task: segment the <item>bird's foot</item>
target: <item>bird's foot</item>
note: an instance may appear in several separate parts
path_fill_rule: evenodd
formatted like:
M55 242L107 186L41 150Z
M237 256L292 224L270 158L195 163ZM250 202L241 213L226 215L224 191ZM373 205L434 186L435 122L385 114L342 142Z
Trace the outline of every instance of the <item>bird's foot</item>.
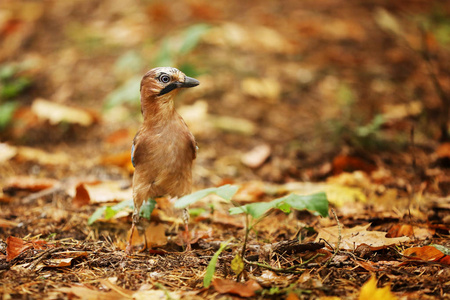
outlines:
M182 234L183 242L186 248L186 251L190 251L192 250L191 245L191 235L189 231L188 224L185 224L185 229Z

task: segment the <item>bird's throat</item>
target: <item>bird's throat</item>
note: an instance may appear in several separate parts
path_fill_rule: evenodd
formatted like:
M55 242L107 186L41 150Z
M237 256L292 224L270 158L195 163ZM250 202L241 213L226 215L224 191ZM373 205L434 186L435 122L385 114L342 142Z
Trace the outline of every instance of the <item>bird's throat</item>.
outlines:
M162 96L156 97L152 99L147 99L144 101L141 100L141 108L145 124L146 122L149 125L161 125L170 120L171 120L175 112L174 102L171 96L167 95L166 97Z

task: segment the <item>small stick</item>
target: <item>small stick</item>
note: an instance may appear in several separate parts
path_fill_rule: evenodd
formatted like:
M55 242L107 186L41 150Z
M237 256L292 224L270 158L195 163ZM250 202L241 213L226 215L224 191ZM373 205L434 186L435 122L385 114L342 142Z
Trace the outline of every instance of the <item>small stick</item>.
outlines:
M342 236L341 235L341 225L337 216L333 208L331 208L331 210L337 223L338 229L338 239L336 247L332 255L329 259L325 264L324 267L328 266L330 263L332 261L339 251Z

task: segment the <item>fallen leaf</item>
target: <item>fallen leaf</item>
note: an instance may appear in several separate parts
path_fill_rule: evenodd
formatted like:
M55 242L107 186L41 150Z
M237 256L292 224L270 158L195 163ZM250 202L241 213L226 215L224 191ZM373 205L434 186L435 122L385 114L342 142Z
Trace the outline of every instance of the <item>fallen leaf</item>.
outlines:
M349 228L341 228L341 238L340 249L351 250L355 250L359 245L365 244L369 246L372 251L382 249L392 245L410 241L410 238L406 237L390 238L386 238L386 232L374 231L366 231L370 224L366 225ZM323 228L319 229L319 233L316 239L316 243L322 238L332 245L336 247L339 234L338 226L333 226L331 227Z
M54 187L59 181L53 179L47 178L39 178L24 176L16 176L18 177L13 177L8 180L3 188L4 191L12 191L23 190L28 191L35 192L43 190Z
M0 203L9 203L13 201L13 198L5 194L4 194L2 190L0 190Z
M19 256L23 252L31 247L31 244L19 238L11 236L9 236L6 240L7 246L6 251L7 255L7 259L6 259L8 262Z
M130 130L128 129L123 128L118 130L117 130L105 137L105 142L109 144L116 145L127 144L125 143L131 144L132 137L130 134Z
M161 224L153 223L153 222L146 228L145 233L145 235L147 244L147 248L157 247L161 247L167 244L167 236L165 235L166 227L164 224L160 223Z
M286 298L286 300L299 300L299 298L294 292L290 292Z
M255 181L251 181L245 182L241 184L239 189L236 194L235 193L234 199L240 203L247 203L259 201L266 193L270 192L271 187L270 186L266 186L266 184L261 181L253 180Z
M369 174L375 170L376 170L376 166L372 163L361 158L353 156L343 155L338 155L333 159L332 166L332 171L335 176L344 172L352 172L358 170L363 171Z
M271 149L269 145L266 144L262 144L257 146L248 152L242 155L241 160L242 163L248 167L253 168L257 168L263 165L264 163L269 157L271 153Z
M386 300L395 300L398 298L394 295L391 293L389 285L382 288L377 288L377 281L375 277L371 277L371 279L369 280L362 286L358 300L377 300L381 299Z
M20 223L8 220L1 218L0 219L0 227L5 228L17 227Z
M244 27L238 24L229 22L231 23L226 23L221 26L217 26L208 31L205 35L204 42L216 45L236 47L241 49L260 52L289 53L294 49L287 39L277 31L271 28L262 26Z
M424 109L423 106L423 102L419 101L410 101L405 103L397 104L393 104L389 103L383 106L383 118L388 121L395 120L399 120L404 119L410 117L414 117L422 113Z
M0 143L0 163L3 163L9 160L14 157L17 153L18 151L16 147L8 145L9 144L4 143Z
M396 267L401 265L403 263L399 261L377 261L379 262L365 261L355 260L355 263L364 269L370 272L382 271L387 269L388 268Z
M234 132L239 133L245 135L254 135L256 131L256 124L246 119L226 116L215 115L210 117L210 120L214 128L228 132Z
M39 149L27 147L19 147L18 152L16 156L16 160L20 162L23 161L34 161L40 164L45 165L66 165L70 163L70 157L67 153L61 152L53 153L49 153L45 151Z
M237 282L233 280L223 279L219 278L215 278L212 283L217 292L221 294L227 294L227 293L239 295L241 297L252 297L256 295L254 292L263 288L254 280L250 280L245 283Z
M281 87L278 81L268 78L245 78L241 84L242 91L246 94L253 97L257 98L261 98L268 99L273 102L277 101L279 99L281 91Z
M152 222L147 227L145 231L145 236L140 234L138 230L134 230L133 235L131 239L129 237L131 233L131 228L127 234L129 240L131 240L131 246L142 246L146 241L146 249L150 249L153 247L161 247L167 244L167 237L165 234L166 228L165 224Z
M76 191L75 195L73 199L73 204L76 206L85 205L89 203L100 203L111 202L118 201L116 202L132 199L132 191L131 186L125 189L123 188L124 184L122 181L96 181L88 183L84 182L80 183L76 186Z
M411 238L422 239L430 238L434 235L435 231L435 230L430 228L426 228L404 224L396 224L390 228L386 236L387 237L391 238L396 237L407 236Z
M53 102L41 98L37 98L39 99L34 100L31 107L32 111L41 119L48 120L50 124L55 125L64 122L71 124L78 124L82 126L89 126L96 121L96 117L91 113L85 110L79 108L71 107L60 104Z
M446 255L442 252L436 248L432 246L425 246L421 247L414 247L406 249L403 253L403 256L408 257L406 258L425 261L430 261L443 263L448 264L449 259L444 257L449 255Z
M115 154L106 155L101 158L101 163L104 165L114 165L123 168L129 172L131 175L134 171L134 167L131 160L131 150Z
M212 222L215 224L219 224L227 226L232 226L238 228L242 228L244 227L243 222L239 221L236 217L230 216L229 214L225 214L218 212L220 211L215 210L212 217Z
M86 300L99 300L97 299L119 300L124 299L124 295L120 294L113 290L108 292L99 291L92 288L84 287L86 286L80 286L74 285L70 287L63 287L56 290L69 295L73 295L81 299ZM129 298L131 299L131 295ZM73 297L68 297L71 298Z
M42 240L28 241L24 241L23 239L12 236L9 236L6 240L7 246L6 250L7 256L7 261L11 261L12 260L28 249L31 248L39 250L43 250L48 248L50 247L54 247L54 245L49 244L48 245L46 241Z
M414 232L413 228L411 225L405 224L396 224L390 228L386 235L386 237L392 238L393 237L398 237L405 236L412 237Z

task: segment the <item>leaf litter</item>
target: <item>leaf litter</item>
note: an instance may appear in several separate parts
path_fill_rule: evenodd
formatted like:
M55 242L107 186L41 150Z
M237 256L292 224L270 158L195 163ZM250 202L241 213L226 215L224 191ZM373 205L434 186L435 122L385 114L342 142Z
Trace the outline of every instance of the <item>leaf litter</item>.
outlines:
M8 117L13 121L1 137L0 152L0 293L6 297L109 298L211 299L236 295L241 297L302 299L331 297L335 299L422 298L438 299L448 297L449 202L448 143L437 143L437 129L431 125L440 104L422 64L405 48L422 49L414 26L396 13L404 4L372 10L360 5L344 6L330 15L327 1L304 2L301 7L289 0L284 6L256 4L246 11L246 23L239 21L243 3L185 3L175 9L164 3L129 4L128 10L119 5L83 4L72 1L57 3L48 11L43 3L14 2L4 13L5 4L0 4L2 45L0 59L28 52L26 61L35 61L26 74L35 81L18 102L22 106ZM141 61L178 63L188 70L199 71L191 66L206 67L204 56L221 71L200 74L201 90L183 96L187 122L194 130L200 149L194 172L194 188L204 195L229 183L242 187L224 200L211 195L205 200L189 200L177 204L203 210L190 221L193 252L184 252L179 242L180 213L169 202L159 201L151 216L151 222L134 241L151 249L127 257L123 251L131 219L129 183L132 170L129 160L129 142L138 125L132 117L138 91L129 79L140 78L132 64L125 64L121 80L110 68L115 51L122 52L142 41L145 46L134 57ZM293 210L277 200L291 195L309 195L325 191L330 206L336 211L336 219L316 216L317 209ZM248 211L263 220L253 225L244 255L240 256L249 214L229 215L229 209L240 205L255 208ZM441 35L430 32L427 42L441 61L448 61L446 52L439 46ZM213 20L217 14L228 21L207 28L201 25L186 29L186 22ZM102 111L106 95L115 95L114 106L100 118L94 111ZM204 288L205 275L213 257L215 263L209 290ZM401 150L377 151L370 147L400 145ZM360 120L369 110L383 112L369 120ZM56 38L68 39L65 47L46 42ZM100 216L87 225L95 210L105 207ZM414 141L401 144L414 126ZM94 11L101 20L90 20L84 11ZM424 133L420 118L431 115ZM191 12L180 19L175 16L178 9ZM437 70L441 84L446 85L445 73ZM333 144L336 136L345 141L344 146ZM231 242L218 253L221 243L232 238ZM412 7L411 11L423 11L428 6ZM192 34L183 42L180 32ZM409 88L396 89L397 82ZM150 24L159 19L157 29ZM175 46L170 52L164 44Z

